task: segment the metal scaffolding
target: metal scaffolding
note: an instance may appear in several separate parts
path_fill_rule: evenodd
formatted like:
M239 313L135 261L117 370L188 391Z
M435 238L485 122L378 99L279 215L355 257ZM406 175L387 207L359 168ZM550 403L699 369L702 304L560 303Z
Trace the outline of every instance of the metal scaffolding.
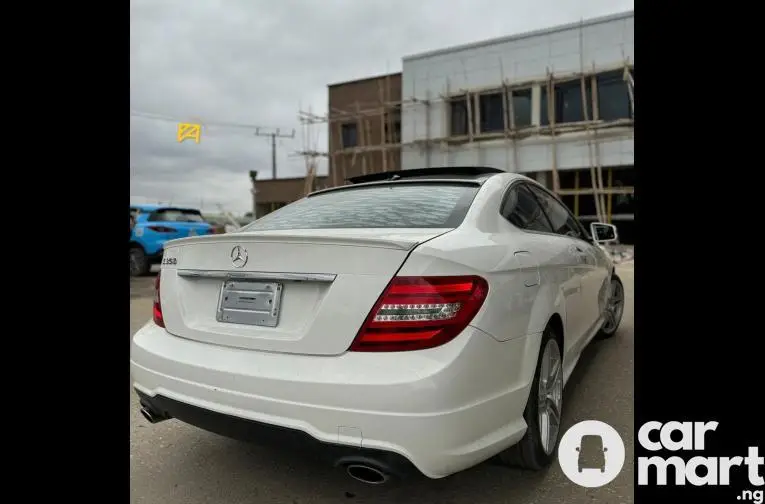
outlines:
M300 110L299 117L305 131L322 124L335 139L333 152L320 152L314 147L305 147L299 154L307 159L307 176L312 178L315 171L315 159L325 156L333 162L328 185L335 186L344 184L349 168L360 167L362 174L389 170L394 156L399 155L403 147L414 147L425 153L429 167L432 146L440 146L446 165L453 146L468 145L480 146L482 141L504 139L513 154L513 170L507 160L509 171L521 172L518 151L528 144L548 144L551 150L551 163L552 189L561 196L574 195L576 209L581 196L593 196L598 220L611 222L612 195L634 194L634 187L614 187L611 167L607 169L607 178L603 174L601 142L620 138L632 138L634 129L634 81L631 62L627 59L616 65L596 67L594 62L588 70L582 60L580 71L556 74L548 70L545 76L521 82L506 78L500 57L500 78L497 85L480 88L453 89L447 79L444 92L435 97L418 98L412 89L413 96L399 100L391 100L389 75L379 82L379 100L372 102L356 102L348 109L332 108L326 116ZM623 71L623 79L628 90L632 117L613 120L601 120L598 102L598 74L611 71ZM516 127L509 93L518 89L526 89L536 87L546 90L547 109L539 112L547 114L547 124ZM579 187L580 170L575 171L575 187L560 187L559 146L567 142L586 142L589 154L589 161L590 187ZM556 84L580 80L584 115L583 120L572 123L556 123ZM474 131L480 114L479 97L489 92L503 92L503 131L488 132ZM430 123L434 107L440 105L444 125L450 124L451 116L449 102L464 98L468 116L466 133L461 135L446 134L433 135ZM426 117L424 138L417 136L416 130L412 132L414 139L404 142L394 136L393 120L399 112L405 120L410 114ZM354 146L343 146L342 124L356 124L357 142ZM383 160L379 166L369 164L366 153L380 152ZM379 120L381 133L376 139L371 137L371 123ZM303 136L310 137L310 131Z

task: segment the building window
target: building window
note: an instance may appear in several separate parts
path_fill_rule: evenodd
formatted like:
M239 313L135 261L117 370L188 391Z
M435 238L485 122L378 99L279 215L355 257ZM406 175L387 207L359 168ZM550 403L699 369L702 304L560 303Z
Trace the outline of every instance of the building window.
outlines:
M394 121L400 121L401 119L401 106L402 105L398 104L393 107L393 108L391 112Z
M574 80L554 85L555 98L554 109L554 116L556 124L561 124L579 122L585 120L582 96L581 79ZM540 112L540 125L545 126L549 125L547 86L543 85L541 89ZM590 80L586 78L586 85L585 89L586 95L587 118L592 121L592 97Z
M389 114L386 115L385 120L385 128L386 142L395 143L401 143L401 105L395 105ZM392 131L390 130L392 125Z
M392 127L393 127L392 132L390 130L390 126L387 120L385 124L386 142L388 143L392 143L396 144L401 142L401 123L400 119L394 120Z
M512 126L515 128L522 128L530 126L532 123L532 92L530 88L526 89L511 90L511 94L513 119Z
M559 84L555 86L555 114L555 119L557 123L568 123L585 121L585 111L582 101L582 93L581 80L576 80ZM587 119L593 119L592 108L591 85L590 79L586 79L587 113Z
M599 73L596 77L598 96L599 119L607 121L632 118L628 85L624 78L624 70Z
M346 123L341 125L341 133L342 147L345 148L355 147L358 145L357 130L357 123Z
M466 96L460 96L462 97L453 98L449 101L450 113L450 136L464 136L469 134L468 125L468 105Z
M480 132L483 133L504 132L503 105L502 92L495 92L497 93L479 94Z

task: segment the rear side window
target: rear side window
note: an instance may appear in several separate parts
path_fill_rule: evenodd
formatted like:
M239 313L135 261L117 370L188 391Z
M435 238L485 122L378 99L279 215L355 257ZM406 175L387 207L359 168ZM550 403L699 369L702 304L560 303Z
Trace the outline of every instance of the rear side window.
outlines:
M529 190L525 185L517 185L511 188L505 201L502 210L502 215L515 226L524 230L545 232L552 233L553 230L539 203Z
M429 183L423 184L399 183L395 184L344 189L308 197L286 206L246 226L243 230L250 231L301 229L357 228L455 228L461 224L479 188L473 185Z
M158 209L150 214L147 220L153 222L204 222L204 218L199 211L195 210L166 208L167 209Z
M573 237L581 237L580 227L578 225L573 216L563 204L546 192L536 187L531 187L531 189L539 201L552 226L555 233Z

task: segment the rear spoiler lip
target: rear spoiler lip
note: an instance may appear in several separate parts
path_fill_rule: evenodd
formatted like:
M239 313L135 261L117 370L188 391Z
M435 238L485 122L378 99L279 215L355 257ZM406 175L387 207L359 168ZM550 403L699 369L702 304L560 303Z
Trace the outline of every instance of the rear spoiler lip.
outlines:
M313 235L288 235L284 234L274 235L260 234L256 232L240 232L223 234L186 237L167 241L164 246L166 250L170 248L199 243L228 243L232 245L251 243L276 243L310 245L325 245L379 248L406 251L412 251L417 245L453 230L449 228L438 228L439 233L435 236L424 239L408 238L404 236L398 239L361 238L355 237L325 237ZM425 228L422 233L426 233Z

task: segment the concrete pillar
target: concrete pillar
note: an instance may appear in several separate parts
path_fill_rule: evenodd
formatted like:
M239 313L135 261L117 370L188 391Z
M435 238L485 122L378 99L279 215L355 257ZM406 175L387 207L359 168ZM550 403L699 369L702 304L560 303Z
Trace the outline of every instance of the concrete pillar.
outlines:
M531 98L532 104L531 112L532 110L531 119L532 125L539 126L540 124L540 118L541 114L547 114L547 110L543 111L540 110L541 100L541 85L534 85L532 88Z
M537 171L534 175L535 180L547 188L550 188L549 179L550 172L542 171L538 172Z

